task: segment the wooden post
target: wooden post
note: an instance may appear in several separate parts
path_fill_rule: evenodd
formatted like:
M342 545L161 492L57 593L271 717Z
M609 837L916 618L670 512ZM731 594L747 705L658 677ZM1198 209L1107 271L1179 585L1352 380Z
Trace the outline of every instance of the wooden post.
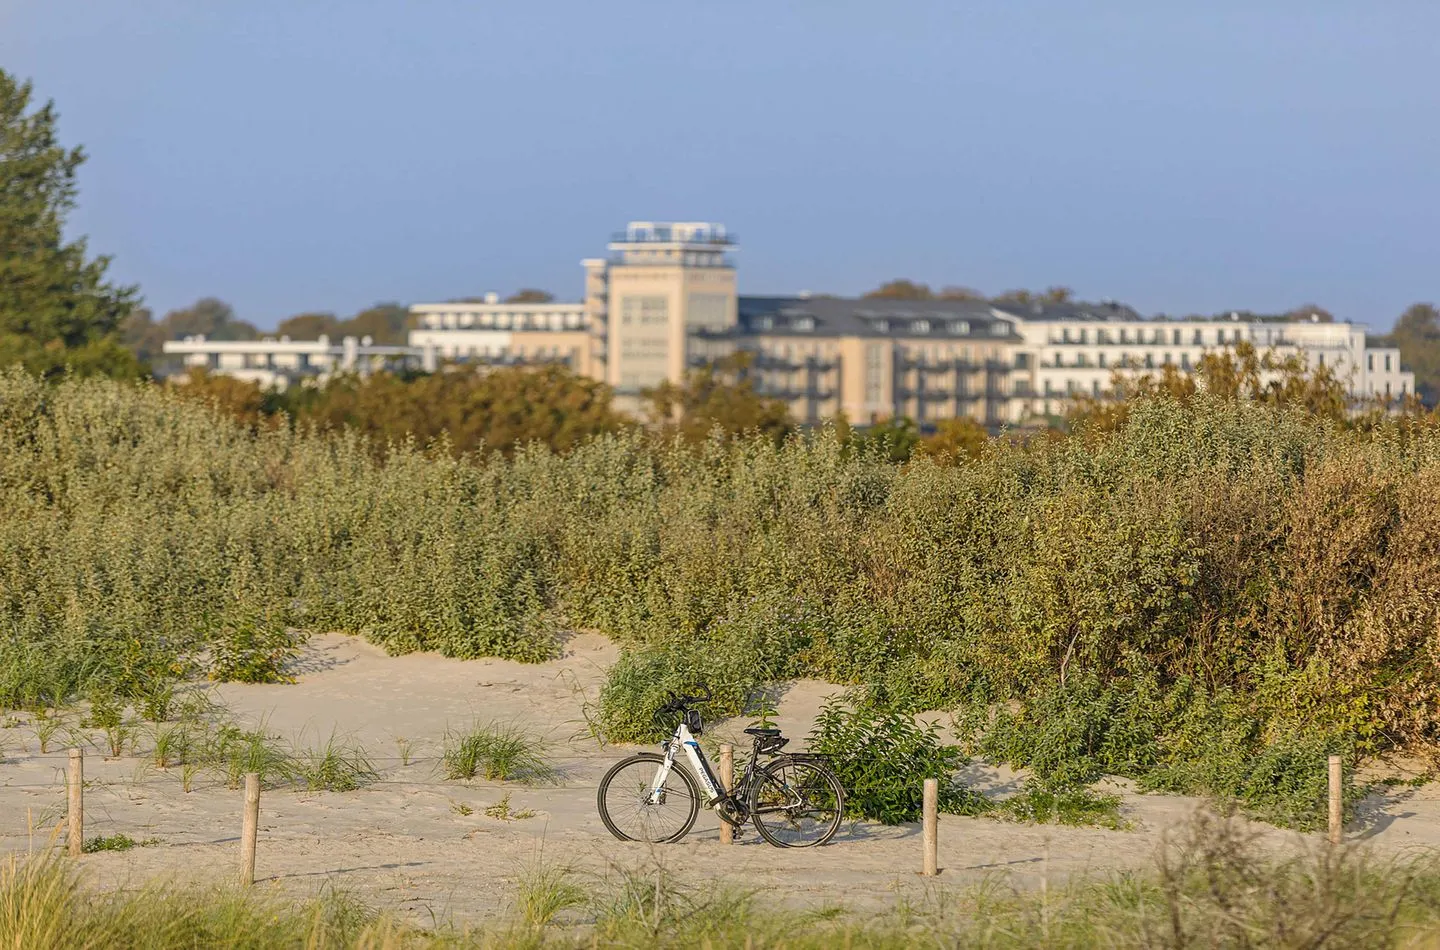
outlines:
M240 882L242 886L248 886L254 883L256 858L256 843L258 831L260 792L259 774L255 773L247 773L245 777L245 795L241 841L241 861Z
M80 857L83 852L83 749L72 747L69 751L69 762L67 772L68 810L68 852L73 857Z
M1343 796L1342 775L1342 761L1340 756L1332 754L1329 758L1329 840L1332 845L1339 845L1342 840L1342 800Z
M924 876L935 876L938 872L938 779L926 778L923 787L923 807L922 812L924 860L922 872Z
M733 769L733 746L729 744L721 744L719 752L719 779L723 789L728 793L732 789L734 780ZM728 822L722 819L720 825L720 844L725 845L733 844L733 826Z

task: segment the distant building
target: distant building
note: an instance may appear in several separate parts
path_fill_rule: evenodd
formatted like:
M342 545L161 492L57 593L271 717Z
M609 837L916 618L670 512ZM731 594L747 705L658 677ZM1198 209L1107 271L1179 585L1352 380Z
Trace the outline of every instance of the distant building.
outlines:
M504 303L493 293L480 300L414 304L408 347L376 346L365 340L211 342L198 337L165 344L165 352L184 355L185 363L275 386L338 372L410 367L433 371L446 362L477 367L555 362L613 387L620 409L637 409L643 389L682 379L687 370L741 351L752 355L750 372L762 392L786 402L795 418L812 423L842 413L857 425L905 415L924 425L959 416L992 426L1062 413L1068 400L1107 393L1115 375L1194 369L1204 355L1247 341L1263 352L1302 356L1309 365L1330 367L1353 397L1399 398L1414 393L1414 375L1401 370L1397 349L1370 347L1361 325L1244 317L1208 321L1149 319L1120 304L863 299L816 296L740 296L736 285L735 237L721 223L636 221L610 239L608 257L584 260L583 298L578 302Z
M322 382L335 373L355 373L363 375L384 370L419 368L422 358L420 351L408 346L376 345L367 337L348 336L333 344L326 335L312 341L292 341L286 336L246 341L208 341L203 334L163 343L163 353L181 356L184 367L198 368L256 383L264 388L284 389L301 380L311 379Z

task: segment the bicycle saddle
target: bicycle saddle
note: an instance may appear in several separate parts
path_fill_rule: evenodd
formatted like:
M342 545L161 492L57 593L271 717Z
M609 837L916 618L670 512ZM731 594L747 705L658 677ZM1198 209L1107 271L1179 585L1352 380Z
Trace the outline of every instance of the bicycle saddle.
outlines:
M777 728L771 728L751 727L744 730L745 734L762 737L778 737L781 733L781 729Z

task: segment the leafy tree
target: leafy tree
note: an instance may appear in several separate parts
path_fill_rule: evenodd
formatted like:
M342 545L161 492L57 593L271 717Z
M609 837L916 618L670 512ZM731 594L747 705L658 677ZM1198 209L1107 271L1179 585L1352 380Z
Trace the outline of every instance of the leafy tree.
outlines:
M935 459L955 462L980 457L989 441L989 435L984 426L970 418L958 417L937 421L934 434L922 437L917 448Z
M550 303L556 298L550 293L543 290L531 288L524 288L505 298L505 303Z
M894 462L908 461L921 441L921 433L913 420L903 415L881 421L864 429L854 431L851 437L851 445L862 452L876 452Z
M253 382L221 374L209 374L203 368L193 367L185 375L171 381L175 392L186 399L203 403L229 415L253 431L283 424L285 418L281 414L283 395L272 390L263 390Z
M373 437L379 446L413 437L422 445L443 438L455 454L482 449L511 453L517 448L536 441L562 452L597 434L619 431L632 422L613 408L610 387L557 366L500 368L482 373L452 371L408 377L391 374L339 377L317 390L286 391L296 420L337 427L349 426Z
M406 342L409 314L406 308L396 303L381 303L362 311L338 326L337 330L341 335L368 336L377 344L398 345Z
M933 299L933 295L927 284L917 283L907 279L895 279L886 282L879 287L864 294L864 298L907 300L928 300Z
M313 340L322 335L335 337L343 335L341 322L331 313L303 313L288 318L280 323L275 332L279 335L284 335L297 340Z
M937 299L946 300L961 300L982 301L986 299L983 293L970 287L958 285L947 285L941 289L937 295Z
M158 373L173 370L179 366L178 358L164 356L163 342L201 334L212 340L253 340L259 337L259 331L250 323L237 319L230 305L215 298L203 298L190 307L171 311L156 323L148 309L138 307L123 325L123 340L139 359L154 366Z
M76 171L85 160L83 149L60 146L56 130L57 114L51 102L31 111L32 86L0 70L0 361L21 363L31 370L49 377L67 368L86 374L138 375L143 368L120 341L122 326L139 300L135 287L117 287L106 280L109 257L87 259L85 238L64 242L62 226L77 200Z
M1250 341L1240 341L1233 348L1204 354L1193 372L1184 372L1171 365L1163 366L1159 374L1134 375L1122 369L1112 374L1111 391L1106 397L1079 396L1072 402L1066 417L1072 426L1082 422L1093 431L1114 431L1128 420L1130 403L1137 398L1165 394L1186 405L1201 391L1229 400L1244 399L1269 405L1299 407L1314 415L1343 423L1347 417L1349 402L1344 384L1329 366L1310 367L1300 354L1281 356L1272 351L1260 352Z
M1417 303L1408 308L1398 320L1393 331L1381 342L1400 349L1402 364L1415 373L1417 393L1427 405L1436 406L1440 399L1440 310L1433 303Z
M749 370L754 358L751 354L742 352L687 373L680 385L667 381L642 393L651 417L667 432L691 442L704 441L717 427L728 436L757 431L780 442L795 427L785 402L761 395Z

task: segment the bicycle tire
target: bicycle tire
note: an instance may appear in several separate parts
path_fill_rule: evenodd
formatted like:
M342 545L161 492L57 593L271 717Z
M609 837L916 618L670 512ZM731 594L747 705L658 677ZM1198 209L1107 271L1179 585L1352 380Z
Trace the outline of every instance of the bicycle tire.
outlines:
M838 831L844 813L844 789L836 775L827 765L805 758L788 756L775 759L756 773L749 792L749 806L752 821L763 838L773 846L789 848L814 847L830 841ZM780 799L787 804L774 803L775 798Z
M637 796L637 800L633 803L637 810L650 807L640 799L648 790L656 770L664 761L664 757L655 753L638 753L615 764L602 779L597 790L597 807L602 821L611 834L623 841L643 841L651 843L671 843L681 840L692 828L698 815L700 804L699 789L695 780L678 762L673 764L666 785L667 795L681 790L671 788L671 783L678 779L689 802L688 814L677 830L666 834L638 837L621 830L607 803L611 787L621 773L640 764L652 766L647 775L644 769L638 770L634 777L627 777L626 784L635 784L634 788L617 791L621 797Z

